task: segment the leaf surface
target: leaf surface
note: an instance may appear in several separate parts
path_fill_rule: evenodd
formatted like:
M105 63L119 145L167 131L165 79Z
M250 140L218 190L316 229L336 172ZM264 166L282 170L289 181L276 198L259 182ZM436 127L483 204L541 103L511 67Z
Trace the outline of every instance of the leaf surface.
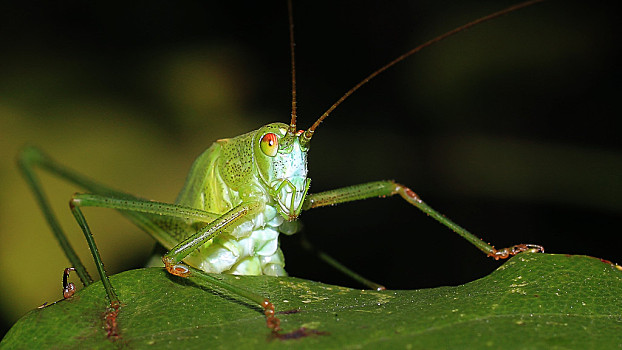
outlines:
M103 320L106 302L103 288L99 282L79 291L74 297L28 313L12 328L0 344L1 348L173 348L177 349L282 347L315 348L405 348L418 349L442 348L567 349L612 349L622 347L622 272L619 266L592 257L580 256L523 253L511 259L487 277L459 286L407 291L401 290L375 291L352 289L293 278L256 277L215 275L222 279L266 296L274 303L282 321L283 334L291 333L291 339L285 340L274 337L266 327L261 308L231 293L215 289L206 283L197 283L168 275L163 269L153 268L128 271L111 277L123 304L117 318L121 337L114 341L107 338Z

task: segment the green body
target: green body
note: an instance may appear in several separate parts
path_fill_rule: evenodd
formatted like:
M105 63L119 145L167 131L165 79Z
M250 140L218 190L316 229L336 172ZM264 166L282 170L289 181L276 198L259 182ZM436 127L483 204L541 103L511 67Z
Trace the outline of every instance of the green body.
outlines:
M279 246L279 232L290 234L296 231L297 225L287 220L294 220L300 212L308 184L307 176L306 151L301 149L299 142L292 140L290 148L279 153L274 157L266 156L259 147L254 147L266 133L274 133L284 138L287 133L287 124L275 123L234 138L218 140L195 160L184 186L177 199L176 204L212 213L217 217L245 202L259 202L260 206L256 211L237 221L215 237L199 247L184 259L185 262L206 272L251 275L264 274L278 276L285 275L283 254ZM205 226L209 222L149 215L152 221L162 230L153 231L150 224L144 224L144 213L136 222L155 237L166 249L170 249ZM290 208L292 193L294 193L294 208ZM283 185L293 184L295 190Z

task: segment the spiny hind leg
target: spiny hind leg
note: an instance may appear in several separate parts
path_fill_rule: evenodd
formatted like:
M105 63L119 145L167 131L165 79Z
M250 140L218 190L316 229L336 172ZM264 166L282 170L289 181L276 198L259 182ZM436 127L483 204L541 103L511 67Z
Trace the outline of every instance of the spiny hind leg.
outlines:
M409 188L393 181L376 181L342 188L308 195L303 206L305 210L313 208L364 199L374 197L386 197L398 194L405 200L449 228L495 260L507 258L518 253L527 251L532 252L544 252L543 246L532 244L520 244L498 250L444 216L423 202L417 194Z

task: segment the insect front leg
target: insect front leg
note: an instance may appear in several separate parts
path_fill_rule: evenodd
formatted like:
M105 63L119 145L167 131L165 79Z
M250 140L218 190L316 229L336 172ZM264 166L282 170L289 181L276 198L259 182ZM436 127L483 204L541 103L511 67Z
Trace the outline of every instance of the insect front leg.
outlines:
M178 244L166 254L164 255L162 259L168 272L174 275L187 278L198 275L216 285L257 303L263 308L268 328L275 332L280 331L280 321L275 315L274 305L267 299L257 294L224 282L217 278L201 271L182 264L181 261L191 253L221 232L229 226L248 215L252 215L262 209L261 203L257 202L243 203L237 206L213 221L197 232Z
M544 248L540 245L528 244L520 244L501 249L497 249L493 246L483 241L479 238L433 209L420 199L418 195L409 188L393 181L376 181L323 192L315 194L310 194L306 197L303 209L307 210L313 208L358 200L375 197L386 197L398 194L409 203L413 205L446 226L485 253L496 260L507 258L524 251L539 252L544 252Z

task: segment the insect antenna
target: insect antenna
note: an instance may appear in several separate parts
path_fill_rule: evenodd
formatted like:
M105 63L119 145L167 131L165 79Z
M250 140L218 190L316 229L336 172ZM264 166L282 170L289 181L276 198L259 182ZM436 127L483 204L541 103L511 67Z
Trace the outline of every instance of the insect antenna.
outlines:
M399 56L390 62L375 71L366 77L349 90L318 118L315 122L303 135L301 142L308 143L312 136L315 130L324 119L338 106L345 100L362 86L381 73L419 51L425 48L441 41L453 35L466 30L474 26L501 16L545 0L532 0L514 5L507 8L483 17L477 19L447 32L432 39L422 44ZM292 58L293 56L293 45L292 47Z
M292 0L287 0L288 10L289 29L290 39L290 51L291 67L292 89L292 99L291 116L290 127L288 133L292 135L296 133L297 106L296 93L296 81L295 58L295 53L294 28L293 17Z

